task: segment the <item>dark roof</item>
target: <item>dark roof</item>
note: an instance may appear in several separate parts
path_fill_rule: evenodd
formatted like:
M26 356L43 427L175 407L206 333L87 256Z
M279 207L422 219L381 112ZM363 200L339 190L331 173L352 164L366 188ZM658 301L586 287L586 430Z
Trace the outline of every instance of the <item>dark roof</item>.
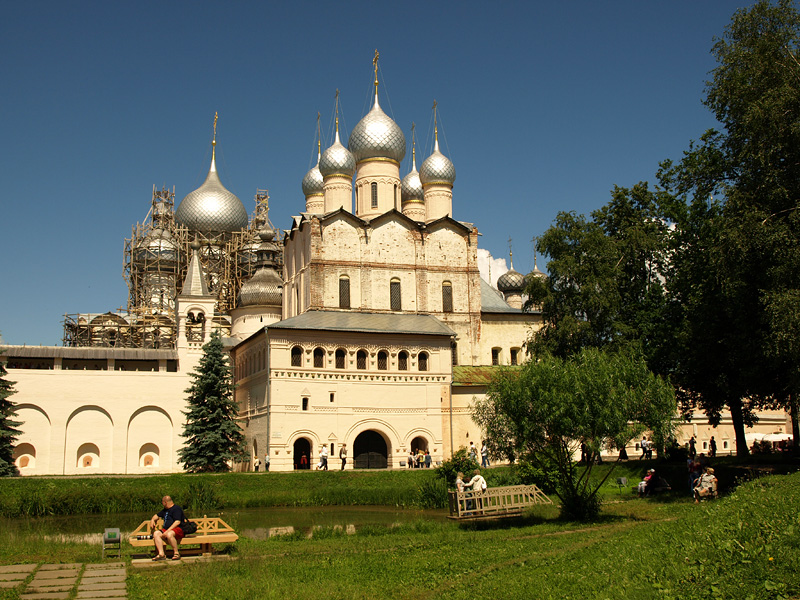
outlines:
M0 351L0 356L20 358L52 358L89 359L142 360L175 360L179 357L176 349L148 349L126 348L96 347L71 347L49 346L1 346Z
M501 293L494 288L482 278L480 278L481 286L481 311L489 313L522 313L521 309L513 308L507 304Z
M453 366L453 385L458 386L485 386L489 384L494 374L503 369L512 369L517 370L520 366L490 366Z
M455 332L442 322L430 315L404 314L365 313L344 311L308 311L302 314L267 326L268 330L292 329L299 330L318 330L360 332L369 333L391 333L444 336L455 336Z

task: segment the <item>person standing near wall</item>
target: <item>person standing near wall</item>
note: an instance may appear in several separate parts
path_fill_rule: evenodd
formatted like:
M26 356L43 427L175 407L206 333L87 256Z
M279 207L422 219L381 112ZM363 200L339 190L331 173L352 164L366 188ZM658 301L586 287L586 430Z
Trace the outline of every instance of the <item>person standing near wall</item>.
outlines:
M269 472L270 468L270 458L269 453L265 453L265 459L264 463L265 467L265 472Z
M341 469L339 470L345 470L346 463L347 459L347 453L346 444L342 444L342 445L339 452L339 456L341 460Z
M259 471L260 463L260 461L258 457L255 457L253 465L254 465L254 471L257 472Z
M486 440L482 441L481 456L481 468L489 468L489 452Z

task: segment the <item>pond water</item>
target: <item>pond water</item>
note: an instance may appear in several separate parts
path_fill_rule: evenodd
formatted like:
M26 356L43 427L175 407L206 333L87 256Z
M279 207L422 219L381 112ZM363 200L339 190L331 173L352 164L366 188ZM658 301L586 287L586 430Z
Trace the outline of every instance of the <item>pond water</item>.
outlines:
M387 526L420 520L445 520L447 510L420 510L381 506L325 506L321 507L265 507L219 511L211 510L192 513L187 511L187 517L219 516L230 525L242 536L258 539L300 531L312 535L315 528L324 527L340 527L350 534L365 526ZM55 541L100 543L103 529L115 527L120 528L123 539L152 515L139 513L7 519L0 519L0 527L18 535L34 535Z

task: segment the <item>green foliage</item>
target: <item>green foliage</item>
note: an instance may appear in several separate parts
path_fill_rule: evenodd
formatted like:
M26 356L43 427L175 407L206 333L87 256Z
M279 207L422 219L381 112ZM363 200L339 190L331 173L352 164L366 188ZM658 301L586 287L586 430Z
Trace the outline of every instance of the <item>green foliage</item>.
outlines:
M15 420L16 414L14 403L10 400L10 396L14 394L13 383L6 379L8 374L5 368L5 363L0 361L0 477L7 476L18 476L19 472L13 460L13 453L14 443L21 432L17 429L22 423Z
M233 397L234 386L228 362L219 333L214 331L209 342L203 346L204 353L195 372L190 374L194 383L187 389L189 409L185 414L187 419L181 436L188 439L178 452L179 460L188 472L224 472L229 470L229 462L245 456L244 436L237 422L238 408Z
M451 487L455 487L455 481L458 473L460 472L469 478L475 469L478 469L480 465L475 460L470 457L466 448L462 447L455 451L450 459L443 461L441 465L434 470L438 477L445 480L446 484Z
M674 394L670 385L649 371L643 359L627 353L611 353L589 348L566 360L547 355L528 363L520 370L502 369L492 380L485 399L479 400L473 408L473 417L486 435L493 454L523 457L543 471L555 470L557 474L555 489L562 503L562 516L584 520L597 516L599 505L596 496L601 484L591 479L592 461L580 467L572 460L581 442L593 453L607 446L622 447L646 429L652 431L655 439L665 441L671 432L672 418L676 409Z
M219 485L219 481L212 482L205 479L197 479L190 482L188 488L188 499L184 502L184 507L195 512L203 510L216 509L221 508L223 504L218 494L216 489Z
M423 480L419 487L419 505L423 508L444 508L448 506L448 489L446 481L440 478Z
M797 303L800 293L796 274L800 265L800 171L800 85L800 15L792 1L760 1L738 12L712 49L718 63L707 83L705 103L722 126L721 131L710 130L691 146L679 163L664 162L658 175L663 187L677 197L670 216L676 224L668 286L674 296L672 311L677 331L674 380L679 387L684 408L702 407L712 423L719 422L721 411L729 409L736 432L737 453L747 454L744 426L754 420L754 411L765 406L790 406L800 390L800 342Z
M558 479L558 474L557 467L545 457L535 463L528 460L521 460L514 465L514 469L521 483L525 485L536 485L547 494L555 493Z

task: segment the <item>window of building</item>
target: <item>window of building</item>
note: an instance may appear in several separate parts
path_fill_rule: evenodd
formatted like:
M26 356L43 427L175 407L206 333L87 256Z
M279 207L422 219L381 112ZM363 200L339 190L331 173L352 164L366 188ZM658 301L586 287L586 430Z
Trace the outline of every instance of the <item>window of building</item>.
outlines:
M302 367L302 357L303 351L301 347L296 346L291 349L291 366L296 367Z
M324 349L320 348L316 348L313 355L314 361L314 368L323 368L324 366L325 353Z
M518 359L519 349L517 348L514 348L510 349L510 364L513 365L518 365Z
M378 368L380 370L388 370L388 354L384 351L380 351L377 356Z
M330 392L329 397L330 397L330 401L332 404L335 400L335 392Z
M376 182L371 182L371 208L374 209L378 207L378 187Z
M454 366L458 365L458 352L457 343L453 342L451 345L451 364Z
M492 361L492 365L496 365L495 366L500 364L500 348L492 348L491 353Z
M303 397L302 400L302 410L304 411L308 411L309 403L309 398L307 397Z
M443 312L453 312L453 303L452 286L450 282L447 281L442 284L442 300Z
M398 203L398 187L395 183L394 188L394 200L396 206Z
M345 369L345 364L346 354L345 350L341 349L337 349L335 353L335 367L338 369Z
M363 350L359 350L357 353L357 369L363 370L367 368L367 352Z
M428 371L428 353L423 352L418 355L418 365L419 371Z
M390 281L390 309L394 311L398 311L402 310L401 293L401 283L399 279L395 278Z
M403 371L408 370L408 353L402 350L398 355L398 369Z
M344 275L339 278L339 308L349 309L351 305L350 300L350 280L348 276Z

